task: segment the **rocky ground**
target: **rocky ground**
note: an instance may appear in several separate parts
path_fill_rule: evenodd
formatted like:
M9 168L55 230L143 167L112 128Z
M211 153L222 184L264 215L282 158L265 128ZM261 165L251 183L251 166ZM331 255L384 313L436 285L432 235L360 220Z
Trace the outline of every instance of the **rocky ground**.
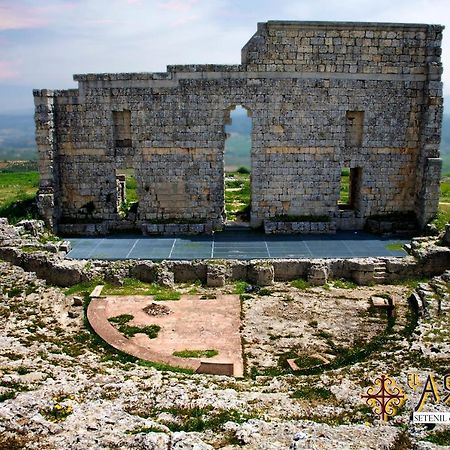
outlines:
M248 377L241 379L160 370L116 352L100 341L85 323L83 308L71 289L68 294L7 263L0 263L1 290L0 316L0 449L209 449L214 448L237 449L423 449L444 448L425 439L448 444L448 429L441 426L431 429L410 424L410 415L421 394L406 387L407 376L413 372L423 378L429 373L435 373L440 393L444 394L441 381L449 366L448 329L448 278L443 275L419 286L415 298L419 314L418 319L406 302L412 287L405 285L356 288L350 285L326 286L319 288L281 283L256 291L241 285L230 285L220 288L221 292L242 292L244 353L248 362ZM380 422L360 397L381 373L391 374L408 393L409 398L402 410L386 424ZM396 303L395 319L388 320L386 313L374 311L369 302L373 294L390 296ZM208 295L216 290L196 285L180 285L177 290ZM448 405L430 403L426 409L448 410ZM292 370L287 359L294 359L300 370Z

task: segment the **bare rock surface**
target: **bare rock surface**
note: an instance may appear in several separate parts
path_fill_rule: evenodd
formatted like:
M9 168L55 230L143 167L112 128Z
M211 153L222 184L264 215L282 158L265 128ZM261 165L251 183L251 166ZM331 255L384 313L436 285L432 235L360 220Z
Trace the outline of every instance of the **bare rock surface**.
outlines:
M436 449L440 447L425 441L432 431L410 424L410 415L420 394L411 395L402 411L386 424L380 422L361 400L361 395L380 373L394 374L397 381L405 387L408 374L413 368L421 377L433 370L441 378L449 366L448 339L443 335L445 327L441 317L448 317L448 291L450 275L446 274L418 288L426 298L424 312L416 327L407 302L411 287L388 285L356 288L329 286L300 289L288 283L278 283L243 295L243 334L250 375L242 379L163 371L116 353L102 343L87 327L82 312L75 316L68 313L82 308L73 297L87 298L79 293L66 295L59 289L48 285L31 273L5 262L0 263L0 442L4 448L43 449L227 449L382 449L409 448ZM333 349L369 349L363 346L384 334L387 317L370 309L370 296L384 294L392 296L395 300L397 314L388 338L378 341L378 347L345 363L333 365L342 355L332 353ZM319 354L331 360L331 366L309 373L296 373L280 363L280 355L299 348L307 351L308 356ZM234 293L238 286L230 285L215 289L189 284L174 286L184 293L195 291L200 295Z

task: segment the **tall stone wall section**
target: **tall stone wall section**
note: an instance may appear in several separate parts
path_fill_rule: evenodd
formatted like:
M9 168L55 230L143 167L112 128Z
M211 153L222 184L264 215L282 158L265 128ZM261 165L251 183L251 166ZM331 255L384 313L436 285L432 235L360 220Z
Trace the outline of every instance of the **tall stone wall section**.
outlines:
M230 66L212 65L169 66L167 73L103 74L74 75L80 88L68 91L35 91L41 177L40 202L47 201L45 219L57 228L75 230L74 224L89 224L95 232L131 227L144 228L149 224L172 223L206 224L201 230L220 229L224 219L224 129L232 106L243 105L252 116L252 191L251 222L255 227L278 216L327 216L340 228L361 229L369 217L394 213L415 213L422 227L437 211L440 162L438 149L442 116L442 93L440 51L443 27L430 25L305 22L269 22L258 25L258 30L242 50L242 64ZM117 174L125 169L135 169L139 202L138 210L124 218L118 209ZM358 188L350 208L344 211L338 205L342 168L359 170ZM116 140L121 132L115 122L121 112L130 119L129 139ZM362 122L357 130L350 120L355 114ZM54 197L52 205L48 196L51 189Z

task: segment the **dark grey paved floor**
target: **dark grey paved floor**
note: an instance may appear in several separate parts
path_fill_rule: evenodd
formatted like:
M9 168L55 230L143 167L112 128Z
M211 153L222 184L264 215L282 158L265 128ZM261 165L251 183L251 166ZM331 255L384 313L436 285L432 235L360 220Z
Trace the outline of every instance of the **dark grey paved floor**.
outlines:
M213 258L226 259L295 258L338 258L404 256L407 254L402 250L398 251L389 250L387 246L394 243L406 243L410 241L403 239L389 239L363 232L339 232L334 235L305 235L273 236L260 233L242 231L244 232L227 232L217 233L212 236L194 236L148 237L133 235L123 236L119 235L95 238L85 237L78 237L68 238L72 244L72 250L66 257L74 259L103 259L107 260L128 259L147 259L152 260L173 259L208 259Z

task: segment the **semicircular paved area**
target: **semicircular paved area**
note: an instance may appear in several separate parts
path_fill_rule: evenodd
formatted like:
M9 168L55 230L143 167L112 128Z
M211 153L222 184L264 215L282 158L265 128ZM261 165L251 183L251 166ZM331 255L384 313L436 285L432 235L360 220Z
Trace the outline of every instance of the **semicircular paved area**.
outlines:
M239 377L243 375L243 365L241 341L239 330L240 326L240 301L237 295L219 295L213 299L202 299L193 295L182 295L179 301L154 301L152 296L110 296L92 299L88 307L87 316L92 327L97 334L116 349L142 359L192 370L199 373L228 374ZM151 339L144 334L139 333L130 338L126 338L107 319L129 313L133 317L129 325L143 326L153 324L161 326L157 338ZM211 358L182 358L173 356L174 352L186 350L201 350L214 349L219 354ZM168 315L150 316L143 309L153 303L166 306L170 311Z

